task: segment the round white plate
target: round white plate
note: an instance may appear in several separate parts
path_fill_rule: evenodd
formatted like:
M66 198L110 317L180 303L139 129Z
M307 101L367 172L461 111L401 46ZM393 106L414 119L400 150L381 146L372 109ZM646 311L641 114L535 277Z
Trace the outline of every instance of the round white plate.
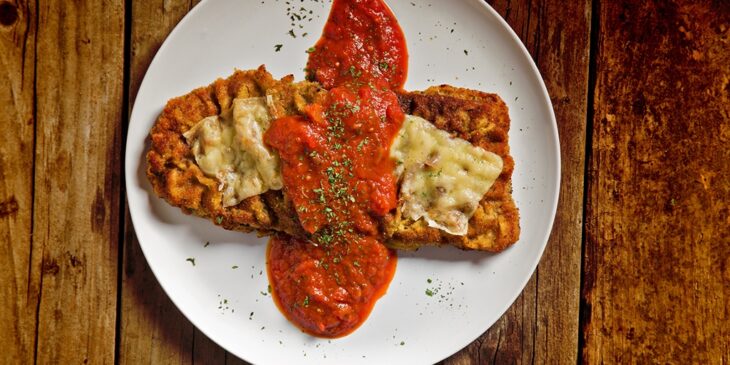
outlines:
M128 131L125 170L129 206L136 233L149 265L169 297L194 325L226 350L252 363L371 364L433 363L455 353L490 327L515 300L532 274L544 250L556 210L560 178L559 143L552 106L538 70L517 37L497 13L480 0L444 1L388 0L405 33L411 60L406 90L419 90L435 84L448 84L498 93L509 106L512 123L509 140L516 165L513 181L515 199L520 210L522 231L519 243L497 255L446 248L426 248L413 253L400 253L397 270L387 294L379 300L367 321L351 335L333 340L310 337L292 326L277 309L268 293L265 260L266 238L219 229L206 220L186 215L154 195L145 175L144 156L148 132L167 100L232 73L234 68L251 69L264 64L275 77L293 74L301 81L307 56L305 50L317 42L331 3L320 0L206 0L194 8L171 33L150 65L135 102ZM427 289L436 293L432 296L426 295Z

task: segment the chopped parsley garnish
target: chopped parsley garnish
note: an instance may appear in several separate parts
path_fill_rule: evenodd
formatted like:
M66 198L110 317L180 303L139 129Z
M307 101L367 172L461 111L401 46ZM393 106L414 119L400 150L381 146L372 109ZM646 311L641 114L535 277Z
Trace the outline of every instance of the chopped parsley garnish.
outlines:
M283 46L282 44L277 44L274 46L275 52L279 52Z
M304 307L308 307L309 305L309 297L307 294L304 299L302 304L303 304Z
M307 53L312 53L316 51L316 48L315 47L311 47L307 49L306 52Z
M353 65L349 67L349 73L350 73L352 77L357 78L361 76L362 72L355 67L354 65Z
M223 217L221 216L217 216L216 219L216 223L220 225L222 223L223 219Z
M369 139L367 137L362 140L362 141L358 143L357 147L357 151L362 151L363 146L369 143Z
M443 169L439 169L437 172L433 172L433 171L428 173L428 177L432 178L441 176L442 170Z
M185 260L189 262L193 265L191 266L195 266L196 265L195 258L190 257Z
M320 187L320 188L313 189L313 192L317 194L318 196L318 201L323 204L327 203L326 202L326 199L324 193L324 189Z
M327 245L331 243L333 239L332 235L325 232L327 230L323 230L322 233L318 233L317 238L317 242L321 243L322 244Z
M468 50L465 49L464 52L465 55L468 55Z
M434 295L435 293L430 289L426 289L425 292L426 295L430 297Z
M351 113L355 113L359 111L360 110L360 106L357 104L353 104L348 102L348 103L345 104L345 106L350 112ZM359 74L358 75L359 77Z

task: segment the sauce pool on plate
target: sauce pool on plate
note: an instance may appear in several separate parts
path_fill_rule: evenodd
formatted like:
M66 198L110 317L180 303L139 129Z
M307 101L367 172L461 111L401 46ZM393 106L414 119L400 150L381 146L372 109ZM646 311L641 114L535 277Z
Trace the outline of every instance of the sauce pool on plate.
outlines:
M328 249L324 249L311 243L286 235L278 235L271 238L267 254L269 279L272 283L272 295L278 307L290 321L309 334L324 337L340 337L351 333L367 318L377 299L383 295L394 274L397 260L393 252L372 238L366 237L349 244L337 244Z
M395 17L382 0L335 0L321 38L311 52L307 66L308 78L316 80L329 90L326 98L306 107L304 116L290 116L274 120L264 136L265 143L280 154L285 193L293 203L302 226L309 235L309 241L281 234L271 238L267 254L267 270L275 302L289 320L307 333L324 337L339 337L350 333L364 322L378 298L384 294L394 274L397 258L395 253L378 241L378 219L397 207L397 191L394 164L389 155L390 147L405 118L393 89L400 89L406 80L407 56L405 39Z

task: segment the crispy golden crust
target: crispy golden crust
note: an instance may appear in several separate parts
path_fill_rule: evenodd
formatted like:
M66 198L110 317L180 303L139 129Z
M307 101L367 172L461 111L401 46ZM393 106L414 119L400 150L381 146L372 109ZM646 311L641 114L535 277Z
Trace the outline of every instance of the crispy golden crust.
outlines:
M235 72L232 76L169 101L150 132L150 148L147 154L148 165L147 174L155 193L172 205L180 207L185 213L207 218L226 229L265 234L279 231L298 236L304 235L292 205L283 191L271 191L246 199L236 206L224 208L216 179L206 176L198 167L182 134L203 118L218 114L231 105L233 98L272 95L274 102L274 117L301 113L303 106L321 97L325 92L317 84L308 82L293 83L292 75L276 81L262 66L256 70ZM511 176L514 164L509 152L507 136L509 119L506 106L497 95L439 85L422 92L403 94L399 96L405 112L423 117L439 127L501 156L504 161L504 169L498 180L481 201L480 207L470 221L469 233L465 236L454 236L428 226L422 221L402 220L398 211L383 218L381 225L386 243L395 248L414 249L424 244L451 245L465 249L500 251L516 241L519 235L519 222L518 213L511 196Z
M248 232L256 230L261 232L280 231L298 235L303 233L290 202L281 191L271 191L244 200L236 206L224 208L222 204L222 193L217 189L218 181L205 175L197 165L183 134L203 118L220 114L221 110L229 108L234 98L259 97L272 94L275 107L273 113L275 117L300 113L302 107L319 96L323 91L317 84L308 82L292 83L293 77L289 76L277 81L261 66L258 70L238 71L226 79L219 79L209 86L197 89L183 96L169 100L150 132L151 145L147 155L148 166L147 175L156 194L174 206L180 207L185 213L207 218L226 229Z

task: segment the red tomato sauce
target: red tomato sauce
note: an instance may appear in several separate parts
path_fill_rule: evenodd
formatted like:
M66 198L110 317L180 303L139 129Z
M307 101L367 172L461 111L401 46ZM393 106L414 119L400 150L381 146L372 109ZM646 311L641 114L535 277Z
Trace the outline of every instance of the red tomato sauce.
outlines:
M372 80L385 80L391 89L401 89L406 80L408 60L405 37L394 15L382 0L335 0L321 38L310 54L306 69L308 78L319 82L327 89L335 86Z
M397 190L393 163L389 156L389 149L405 118L393 89L404 86L407 68L407 55L404 36L394 16L381 0L335 0L322 37L310 54L307 67L308 77L319 81L329 92L323 101L307 106L303 116L291 116L274 120L264 136L265 143L280 154L285 194L291 199L303 228L309 235L308 241L280 234L270 240L267 267L274 300L289 320L310 334L326 337L344 336L358 327L367 317L378 298L384 294L393 276L397 260L396 253L378 241L378 219L397 207Z
M330 228L352 231L367 235L377 235L377 222L373 216L382 216L396 207L396 181L392 173L395 166L389 156L389 148L401 125L404 116L394 92L363 86L355 90L345 87L332 88L324 103L307 106L306 117L296 116L282 118L274 121L263 138L267 144L277 150L283 163L282 173L287 196L293 200L300 221L307 232L315 235L317 243L328 244L330 239L320 233L333 234Z
M279 235L272 238L267 253L268 276L272 284L272 296L280 309L290 321L306 332L316 336L331 337L339 337L351 333L366 319L377 299L383 295L394 273L397 260L393 252L371 237L364 237L347 245L335 245L329 250L324 250L308 242L285 235Z

